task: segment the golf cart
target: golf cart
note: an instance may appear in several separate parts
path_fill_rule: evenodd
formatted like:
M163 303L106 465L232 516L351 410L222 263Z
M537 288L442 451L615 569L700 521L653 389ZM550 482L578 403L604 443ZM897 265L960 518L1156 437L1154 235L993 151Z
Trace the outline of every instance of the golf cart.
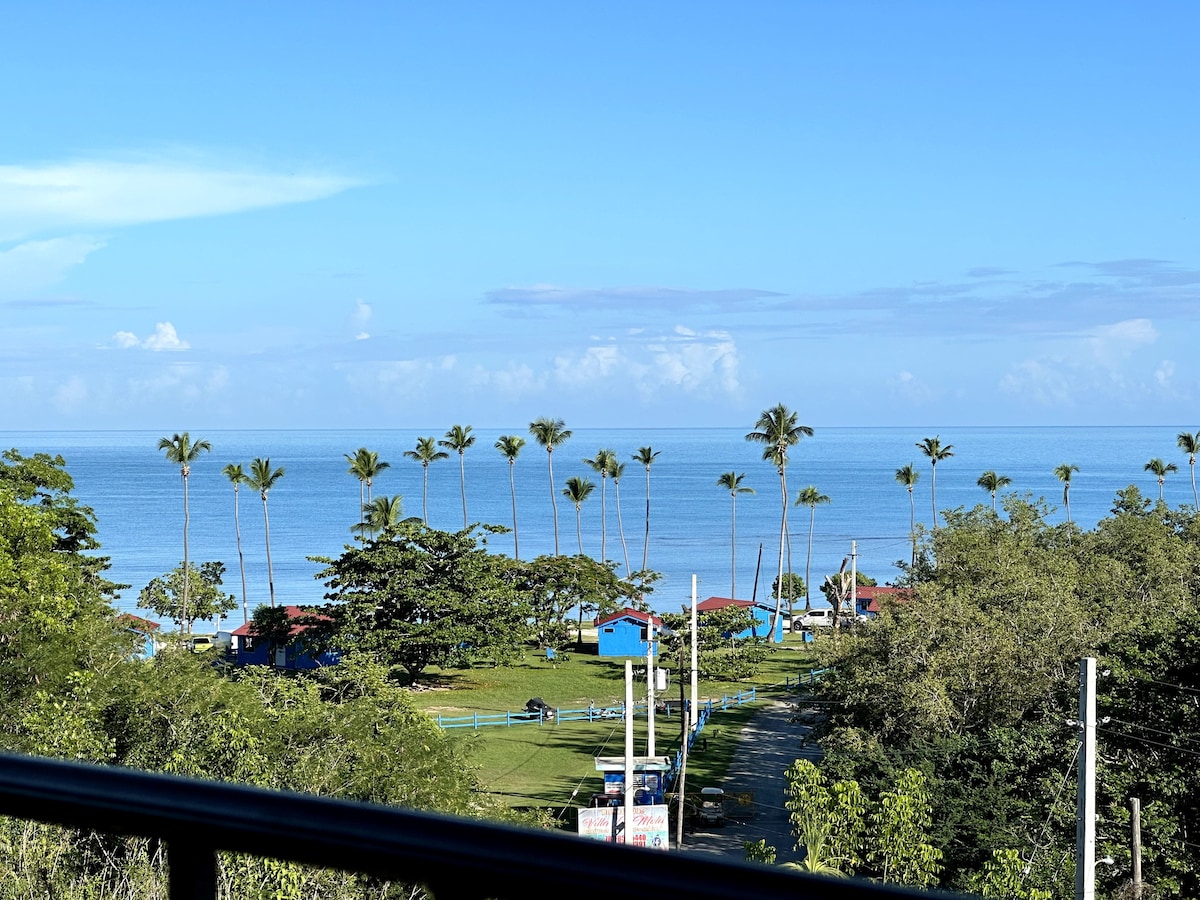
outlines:
M725 821L725 794L723 789L715 787L706 787L701 789L698 816L700 824L723 825Z

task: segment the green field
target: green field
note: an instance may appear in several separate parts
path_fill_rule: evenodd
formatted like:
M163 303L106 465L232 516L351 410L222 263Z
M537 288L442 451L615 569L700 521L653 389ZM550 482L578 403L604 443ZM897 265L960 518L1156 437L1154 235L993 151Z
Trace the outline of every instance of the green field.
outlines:
M592 757L623 754L624 724L619 718L597 721L553 723L454 729L467 742L482 785L509 805L559 810L585 803L590 794L602 788ZM528 699L535 696L560 709L586 709L591 701L598 707L619 705L624 696L624 660L596 657L594 644L585 643L583 652L571 652L569 658L553 663L531 649L519 663L507 667L460 670L432 670L414 693L416 704L433 716L454 717L521 711ZM790 634L782 646L770 653L755 677L739 683L700 681L699 698L717 700L756 688L760 701L715 713L704 731L705 749L694 751L689 760L689 784L719 783L732 760L740 727L766 699L782 696L784 681L804 676L812 666L812 653ZM674 755L681 744L680 717L668 717L656 716L656 755ZM635 721L635 748L639 755L646 751L646 718L640 715ZM677 702L680 688L674 681L661 699ZM645 699L644 680L635 687L635 700Z

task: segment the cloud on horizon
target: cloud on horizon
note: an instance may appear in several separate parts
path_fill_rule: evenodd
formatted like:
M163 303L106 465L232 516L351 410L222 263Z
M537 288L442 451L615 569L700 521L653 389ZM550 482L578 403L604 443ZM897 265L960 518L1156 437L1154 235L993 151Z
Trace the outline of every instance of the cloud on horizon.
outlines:
M140 349L157 352L164 351L182 351L190 349L190 345L187 341L180 339L173 324L169 322L156 323L155 332L140 341L136 334L128 331L119 331L113 335L113 343L119 349Z

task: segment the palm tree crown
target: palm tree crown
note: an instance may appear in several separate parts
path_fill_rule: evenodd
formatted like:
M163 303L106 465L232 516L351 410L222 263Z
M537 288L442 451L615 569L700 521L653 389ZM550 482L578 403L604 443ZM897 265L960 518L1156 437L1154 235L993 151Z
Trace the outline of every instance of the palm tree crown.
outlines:
M374 497L367 505L364 522L351 528L361 534L365 531L369 531L372 537L376 531L386 535L388 529L395 528L403 519L402 495Z
M475 437L469 433L473 430L471 426L462 426L456 424L445 434L444 438L438 441L438 445L457 452L460 460L460 482L462 498L463 520L464 531L468 526L467 507L465 489L465 470L464 463L465 451L475 443Z
M662 451L654 451L651 446L639 447L632 457L633 461L643 466L645 471L645 494L646 498L644 544L642 571L646 571L648 566L648 543L650 528L650 473L651 467Z
M1063 501L1066 508L1067 518L1068 524L1071 520L1069 496L1072 474L1079 471L1078 465L1068 463L1064 463L1059 465L1054 469L1054 473L1057 479L1063 482L1064 486L1063 495Z
M1180 449L1188 455L1194 499L1195 510L1200 511L1200 496L1197 492L1195 469L1197 455L1200 451L1200 432L1194 434L1187 432L1182 432L1177 437L1177 443Z
M248 623L248 608L244 557L240 537L239 486L248 482L248 478L241 465L230 463L223 468L222 473L232 484L235 492L235 530L236 544L239 557L239 563L242 585L242 599L244 624Z
M610 470L616 459L616 454L612 449L600 448L594 457L584 459L584 463L600 474L601 480L602 523L601 562L607 561L606 548L607 529L606 524L606 485Z
M404 451L403 455L407 458L420 462L423 468L423 523L428 526L428 510L427 506L428 486L428 469L431 462L437 461L449 458L448 452L438 450L433 436L428 437L418 437L415 449Z
M519 560L519 540L517 526L517 513L514 472L516 459L526 442L522 437L514 435L506 435L499 438L494 445L509 463L510 491L512 504L514 545L514 559Z
M1178 468L1175 463L1166 463L1162 458L1153 458L1144 465L1144 470L1152 473L1156 476L1159 488L1159 500L1163 500L1163 488L1167 474L1178 471Z
M190 578L185 576L189 571L189 556L188 535L190 518L188 496L188 481L191 465L203 452L209 452L212 448L208 440L191 441L189 432L185 431L159 440L157 447L164 452L168 462L179 465L184 493L184 525L183 529L184 571L183 588L181 604L182 628L186 631L189 627L187 616Z
M574 505L577 513L577 534L580 555L583 555L581 524L581 505L593 492L595 485L587 478L572 477L567 479L566 484L562 492Z
M919 479L919 473L915 468L914 464L910 463L897 469L895 473L895 478L897 482L905 486L910 498L910 533L912 541L912 556L911 565L916 566L917 536L915 526L915 510L914 487Z
M805 575L806 601L806 610L811 610L810 590L811 568L812 545L816 506L832 502L830 497L819 492L815 486L811 485L800 491L794 505L801 506L806 505L810 507L810 524Z
M938 462L953 456L953 445L947 444L942 446L939 435L932 438L926 438L916 444L917 448L931 460L931 498L933 517L933 528L937 529L936 480L936 466Z
M375 478L384 470L390 468L390 463L380 460L378 453L361 446L354 454L344 454L346 460L349 464L348 473L358 479L360 483L360 524L365 521L365 506L371 499L371 489Z
M270 546L269 517L268 510L268 493L284 475L285 471L283 467L272 468L270 458L254 458L251 463L247 485L260 493L264 510L265 542L268 567L269 594L271 607L275 607L275 599L273 579L273 570Z
M572 432L565 428L564 420L542 417L530 423L529 430L534 439L547 451L550 493L552 507L554 527L555 555L559 555L559 542L557 508L554 487L554 482L552 458L554 449L565 442L572 436Z
M993 505L993 511L996 512L996 495L998 490L1011 484L1012 480L1010 477L997 474L995 471L989 470L983 473L977 481L978 486L989 492L991 496Z

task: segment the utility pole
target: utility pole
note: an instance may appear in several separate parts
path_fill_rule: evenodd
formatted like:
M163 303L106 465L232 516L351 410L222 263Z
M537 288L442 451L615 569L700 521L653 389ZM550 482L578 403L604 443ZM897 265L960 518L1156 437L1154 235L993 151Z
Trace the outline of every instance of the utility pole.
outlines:
M1131 820L1131 848L1132 870L1132 884L1134 900L1142 900L1141 843L1140 798L1130 798Z
M685 782L688 748L687 744L688 724L688 718L686 713L684 669L684 644L681 639L679 650L679 673L678 677L680 696L681 746L680 751L680 769L676 785L676 789L679 801L679 809L677 819L676 849L682 849L684 828L685 810Z
M856 541L852 541L851 560L851 603L848 613L852 620L857 615L857 558Z
M1080 900L1095 900L1095 841L1096 819L1095 786L1096 764L1096 662L1094 658L1082 658L1080 662L1079 736L1080 750L1078 757L1077 820L1075 899Z
M656 736L655 731L655 682L657 670L655 664L654 626L652 621L648 624L647 657L647 748L646 753L647 757L653 757L655 753Z
M624 807L624 842L629 844L629 830L633 823L634 789L634 760L633 723L634 722L632 660L627 658L625 662L625 729Z
M692 578L691 633L691 707L688 714L689 731L694 730L698 720L698 657L697 622L698 618L697 607L697 576L693 573Z

